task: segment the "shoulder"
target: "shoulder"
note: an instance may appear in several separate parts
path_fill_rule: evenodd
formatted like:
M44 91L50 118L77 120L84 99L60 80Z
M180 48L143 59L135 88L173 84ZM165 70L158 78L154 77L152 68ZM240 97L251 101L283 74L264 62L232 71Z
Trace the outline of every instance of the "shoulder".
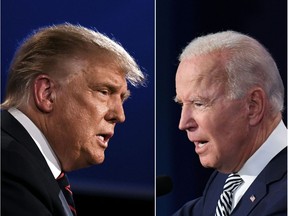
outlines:
M179 209L172 215L175 216L181 216L200 215L204 215L211 209L209 205L213 206L215 201L216 202L221 192L223 187L222 184L224 184L225 180L227 177L227 175L219 173L218 171L214 171L211 175L206 185L202 196L187 202Z
M2 144L1 142L1 189L2 211L3 215L50 215L52 216L54 211L63 211L62 208L61 203L58 197L60 190L49 168L44 159L40 161L37 156L23 145L5 133L1 135ZM59 206L56 209L55 206Z
M203 197L199 197L199 198L189 201L183 205L180 209L175 212L172 216L184 216L197 215L201 215L202 209L203 208L198 208L201 206L202 198Z

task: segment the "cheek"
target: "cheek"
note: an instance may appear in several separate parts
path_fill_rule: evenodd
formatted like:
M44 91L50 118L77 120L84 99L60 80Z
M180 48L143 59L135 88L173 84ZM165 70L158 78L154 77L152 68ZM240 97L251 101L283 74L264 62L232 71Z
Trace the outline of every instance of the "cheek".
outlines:
M236 105L230 106L224 107L226 106L219 107L219 109L210 112L203 115L201 120L206 133L210 135L212 139L217 140L224 143L231 142L231 139L235 139L242 135L246 133L248 124L248 120L246 114L245 108L241 107Z
M226 111L227 113L227 115L225 119L226 124L222 123L224 124L226 133L230 134L234 134L237 137L243 133L246 133L247 129L248 129L249 123L247 115L247 113L244 107L241 108L239 105L239 107L235 107L231 109Z
M78 123L81 127L81 124L89 126L89 125L94 126L102 119L103 119L108 110L107 105L104 103L100 101L90 97L85 96L81 98L76 98L66 103L66 110L62 110L67 114L68 119L72 122Z
M73 139L73 142L77 142L82 139L86 139L96 133L99 133L98 128L100 128L107 112L108 112L108 106L103 102L98 100L89 93L85 94L73 93L73 89L69 93L69 97L64 97L64 93L61 98L57 98L57 105L54 110L56 122L57 128L61 130L61 135L67 139ZM68 137L66 137L68 133ZM65 94L68 95L68 93Z
M222 152L228 152L228 153L236 150L242 146L245 141L247 137L249 127L248 126L246 119L239 113L238 114L232 115L225 115L225 117L218 119L217 125L213 124L213 134L218 150Z
M92 126L93 118L94 118L91 114L86 108L77 106L76 107L75 103L69 103L67 102L62 108L58 110L58 114L56 118L58 127L65 135L63 136L68 136L68 138L76 140L77 136L81 136L82 137L84 133L87 133L90 128L96 125L94 123Z
M218 116L218 121L222 123L224 127L226 125L228 125L230 127L237 126L239 123L240 125L243 123L247 120L247 111L245 106L241 102L237 103L237 102L232 103L234 102L227 103L229 104L225 106L225 105L219 108Z
M105 115L108 111L109 110L107 105L102 103L98 103L100 104L95 104L94 109L91 111L93 112L95 116L105 116Z

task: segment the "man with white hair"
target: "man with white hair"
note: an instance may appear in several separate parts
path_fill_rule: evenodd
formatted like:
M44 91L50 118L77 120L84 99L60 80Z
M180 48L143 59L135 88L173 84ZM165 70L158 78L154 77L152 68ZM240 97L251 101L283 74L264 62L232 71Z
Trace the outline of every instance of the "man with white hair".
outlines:
M201 197L188 202L176 212L173 216L206 215L287 215L287 130L282 118L284 95L284 87L277 67L271 55L260 43L251 37L234 31L225 31L206 35L195 39L184 49L180 56L180 61L176 75L176 94L175 101L182 106L181 116L178 129L186 131L189 139L195 146L195 151L198 155L201 163L205 167L214 168L215 172L211 176Z

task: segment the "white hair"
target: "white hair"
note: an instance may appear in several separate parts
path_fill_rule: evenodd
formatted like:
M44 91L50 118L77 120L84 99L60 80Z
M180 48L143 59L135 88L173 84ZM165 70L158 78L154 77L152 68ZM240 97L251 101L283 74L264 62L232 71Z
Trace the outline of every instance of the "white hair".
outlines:
M266 93L269 99L272 110L275 112L283 111L284 95L284 86L276 64L270 53L269 53L265 47L252 37L233 31L224 31L199 37L191 41L184 49L179 58L179 61L197 56L213 54L217 53L221 54L223 65L227 73L228 81L229 97L232 99L241 98L252 86L260 86Z

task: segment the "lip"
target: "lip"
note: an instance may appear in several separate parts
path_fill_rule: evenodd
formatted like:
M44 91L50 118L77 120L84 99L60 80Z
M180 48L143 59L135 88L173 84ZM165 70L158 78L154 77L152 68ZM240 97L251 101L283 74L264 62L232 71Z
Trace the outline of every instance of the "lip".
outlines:
M114 133L99 133L101 134L97 134L96 136L98 140L101 147L105 149L108 147L109 140L112 138L113 134Z
M200 154L202 154L207 150L209 143L207 140L205 144L201 144L203 143L200 141L195 141L197 140L193 141L192 141L195 145L195 151L198 155Z

